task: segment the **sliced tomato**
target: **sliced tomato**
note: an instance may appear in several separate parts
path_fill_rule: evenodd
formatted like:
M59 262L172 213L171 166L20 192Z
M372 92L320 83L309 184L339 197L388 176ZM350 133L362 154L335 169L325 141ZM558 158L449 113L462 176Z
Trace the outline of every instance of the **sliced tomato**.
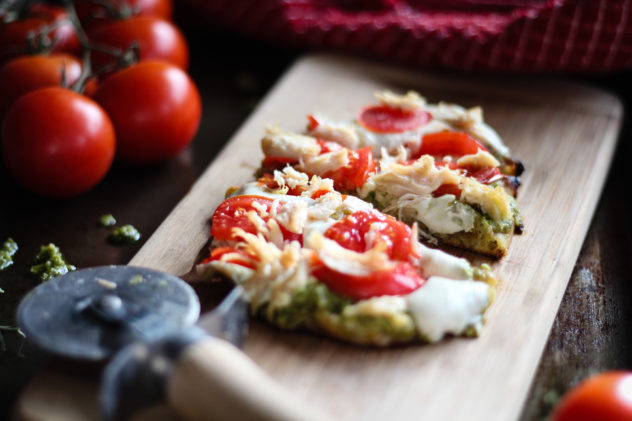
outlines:
M281 170L288 165L291 165L297 162L294 159L285 157L278 157L274 156L270 157L266 156L263 161L262 168L263 172L267 172L271 173L275 170Z
M357 300L386 295L404 295L410 293L423 285L425 280L412 265L406 262L401 262L393 269L371 272L370 274L362 276L351 275L338 272L334 269L321 264L314 269L312 273L317 279L325 284L332 290L337 293L351 298Z
M266 213L270 210L274 199L259 196L249 195L231 197L220 204L213 215L212 222L211 234L215 239L222 240L236 240L235 236L233 232L233 228L242 228L246 233L257 234L257 227L248 216L248 212L253 211L259 213L259 208L265 209ZM292 233L280 225L284 240L291 241L302 241L302 234ZM266 222L271 218L266 215L261 218Z
M467 175L476 179L480 182L484 184L488 184L496 181L504 177L499 168L497 167L487 167L485 168L481 168L474 171L467 171Z
M461 191L457 184L443 184L431 193L435 197L439 197L447 194L451 194L457 197L458 198L460 197Z
M224 262L234 264L249 268L254 269L255 267L253 260L254 258L242 250L237 249L232 247L219 247L212 250L209 257L205 259L200 263L204 264L213 261L217 261L222 259L222 257L228 254L236 254L239 256L234 256Z
M488 150L478 141L466 133L458 132L445 131L443 132L427 134L423 136L420 148L417 153L413 158L418 158L423 155L442 156L463 156L477 153L479 149L486 151Z
M324 235L340 244L344 248L358 252L364 252L379 243L386 245L385 251L391 259L400 261L413 262L417 257L412 248L411 237L412 233L410 227L390 216L374 210L365 210L352 213L328 228ZM367 236L372 231L370 240Z
M357 119L360 124L371 131L381 133L397 133L414 130L428 123L432 118L431 114L423 110L411 111L406 111L398 108L394 108L383 105L372 105L364 108L359 112Z
M335 170L327 172L320 176L324 178L331 178L334 182L334 186L337 190L348 191L358 188L365 184L371 173L375 172L376 167L370 147L366 147L355 151L349 151L349 163L345 166Z
M320 123L316 118L316 117L310 114L308 116L307 114L308 123L307 127L308 131L311 131L316 129L320 124Z

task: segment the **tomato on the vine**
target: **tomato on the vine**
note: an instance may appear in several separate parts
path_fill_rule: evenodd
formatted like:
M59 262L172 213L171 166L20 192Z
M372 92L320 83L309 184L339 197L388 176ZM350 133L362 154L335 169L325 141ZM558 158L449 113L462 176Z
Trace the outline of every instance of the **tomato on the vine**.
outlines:
M28 40L32 38L36 39L41 35L46 26L57 26L44 38L51 44L49 52L66 52L72 54L78 54L80 47L78 37L65 9L62 7L44 4L34 4L29 10L24 18L0 25L0 63L16 56L31 52L28 47Z
M123 20L107 22L88 30L88 36L93 43L114 48L123 51L127 49L133 44L138 45L139 61L150 60L163 60L171 63L184 70L188 68L189 55L187 43L183 35L175 25L168 21L153 17L145 17L141 16ZM95 70L113 68L118 64L116 58L109 54L94 50L91 54Z
M46 87L31 92L18 99L8 111L2 127L2 140L3 156L7 169L20 184L37 194L50 197L66 197L84 193L93 187L104 177L111 165L115 149L115 137L114 128L107 115L99 105L90 99L70 90L58 87Z
M169 63L157 61L144 61L115 73L100 83L93 97L106 110L114 125L117 137L117 157L126 162L140 164L148 164L163 161L174 156L188 146L197 131L201 116L201 102L198 90L188 75L179 68Z
M66 86L70 86L79 79L82 69L82 64L76 57L66 54L54 54L52 55L37 55L16 57L0 67L0 102L0 123L8 108L21 96L31 91L48 86L62 86L62 75L65 80Z
M153 16L167 20L171 20L173 7L172 0L110 0L109 3L113 8L118 9L125 6L135 16ZM112 20L112 16L104 6L90 0L83 0L75 3L75 8L82 23L88 26L96 24L105 20Z
M585 380L567 394L556 407L552 417L553 421L632 421L632 371L612 371L598 374Z

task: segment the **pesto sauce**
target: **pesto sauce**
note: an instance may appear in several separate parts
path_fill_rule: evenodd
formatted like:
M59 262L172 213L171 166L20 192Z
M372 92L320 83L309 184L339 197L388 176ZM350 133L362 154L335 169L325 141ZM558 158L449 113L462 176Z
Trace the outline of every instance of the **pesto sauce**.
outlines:
M0 250L0 270L3 270L9 267L13 264L13 257L18 250L18 246L16 242L11 238L7 238L3 244Z
M113 244L118 245L133 244L139 241L141 237L140 233L133 225L127 224L113 230L108 237L108 241Z
M75 266L66 262L59 248L54 244L50 243L50 244L41 246L39 251L32 262L28 270L28 274L32 277L41 281L47 281L55 277L63 275L76 269Z
M117 222L115 218L112 214L105 214L100 217L98 224L102 227L108 227L116 225Z

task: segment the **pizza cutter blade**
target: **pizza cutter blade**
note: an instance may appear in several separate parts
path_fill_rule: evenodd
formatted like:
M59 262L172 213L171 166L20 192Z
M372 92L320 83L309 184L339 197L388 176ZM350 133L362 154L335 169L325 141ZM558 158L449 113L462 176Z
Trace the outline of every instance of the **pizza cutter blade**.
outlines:
M41 348L63 356L95 360L100 360L114 354L119 346L127 344L110 362L104 371L101 393L101 403L104 419L109 420L127 419L140 408L165 400L182 415L194 420L215 419L219 420L240 419L273 421L314 420L327 419L294 399L230 342L241 345L247 324L247 307L239 287L235 288L217 308L200 319L197 325L192 325L198 317L200 306L197 297L190 286L177 277L149 269L126 266L106 266L75 271L40 285L25 297L18 308L18 323L29 339Z

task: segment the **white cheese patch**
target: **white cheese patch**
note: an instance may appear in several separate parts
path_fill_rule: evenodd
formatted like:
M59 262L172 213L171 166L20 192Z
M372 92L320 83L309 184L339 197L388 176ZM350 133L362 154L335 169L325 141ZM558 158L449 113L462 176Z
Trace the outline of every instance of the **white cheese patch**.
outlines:
M418 331L431 342L439 341L447 334L459 335L469 328L473 328L478 331L482 328L483 314L491 297L490 287L482 282L467 280L454 280L437 276L432 276L427 280L426 284L405 297L416 324Z
M451 234L464 231L468 232L473 229L476 216L472 208L456 200L455 195L443 195L437 198L430 196L420 196L413 194L404 194L384 210L389 213L398 213L398 215L406 215L411 216L418 221L422 223L433 233L447 234Z
M434 276L438 276L460 280L471 279L473 275L472 267L466 259L457 257L449 254L438 249L432 249L418 242L420 256L419 265L424 277L428 278Z
M309 156L315 156L320 153L321 148L315 138L294 133L282 131L275 127L266 127L266 131L264 136L261 141L261 146L265 156L276 157L283 157L297 160Z

